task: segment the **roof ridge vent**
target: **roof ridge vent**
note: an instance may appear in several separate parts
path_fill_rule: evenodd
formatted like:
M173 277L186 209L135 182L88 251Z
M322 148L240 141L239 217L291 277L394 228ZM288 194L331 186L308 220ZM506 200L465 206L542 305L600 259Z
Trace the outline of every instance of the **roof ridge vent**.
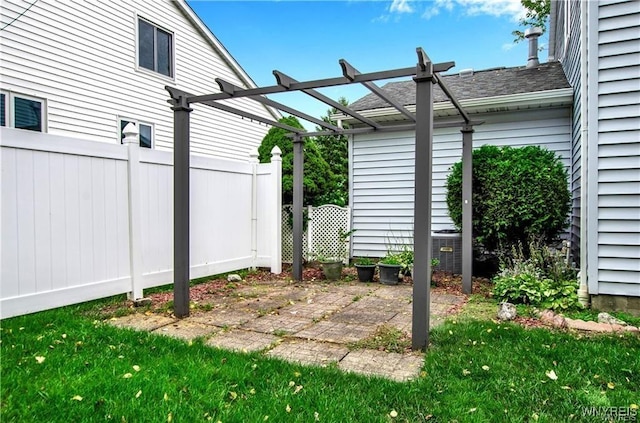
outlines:
M475 71L471 68L466 68L468 69L463 69L459 71L459 75L461 78L473 76L474 72Z

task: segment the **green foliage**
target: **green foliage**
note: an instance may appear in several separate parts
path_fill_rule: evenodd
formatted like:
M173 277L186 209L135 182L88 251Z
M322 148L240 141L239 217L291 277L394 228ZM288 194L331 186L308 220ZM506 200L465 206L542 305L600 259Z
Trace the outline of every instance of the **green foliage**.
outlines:
M320 153L314 140L305 138L304 145L304 170L303 181L304 193L303 201L304 205L321 205L325 201L321 198L332 188L331 184L334 178L333 172ZM272 148L277 145L282 151L283 204L289 204L293 203L293 139L287 136L288 132L282 128L272 127L264 138L258 150L260 162L265 163L270 162ZM279 122L298 128L303 128L296 117L291 116L282 118Z
M402 262L400 258L397 254L388 254L380 260L380 264L393 265L402 266Z
M375 264L371 258L367 257L361 257L356 260L356 264L362 266L371 266L375 265Z
M332 135L328 136L319 136L315 138L319 153L328 164L333 174L329 183L331 187L325 193L320 196L319 203L324 204L335 204L343 207L348 204L348 176L349 172L348 153L348 138L344 135ZM322 120L333 125L337 125L336 121L331 121L330 116L338 112L336 108L327 109L327 115L322 117ZM344 106L348 106L349 102L343 96L337 101ZM318 131L325 130L321 127L315 127Z
M526 16L518 21L519 25L526 28L531 27L540 27L545 34L550 14L551 0L521 0L521 3L526 10ZM511 34L515 36L514 42L519 42L525 39L524 36L524 32L519 30L514 30Z
M576 278L576 270L567 264L562 253L538 243L531 243L529 247L529 257L526 259L522 247L513 249L510 257L504 259L501 268L501 272L495 279L494 296L500 300L537 306L545 308L566 310L581 307L578 300L577 291L579 284Z
M500 147L486 145L473 151L473 235L476 241L492 252L500 247L508 249L513 245L526 244L529 239L539 239L546 242L552 240L565 228L570 208L570 194L567 181L567 173L559 158L552 152L537 146L529 146L520 148ZM446 181L448 213L459 230L462 225L462 161L455 163Z

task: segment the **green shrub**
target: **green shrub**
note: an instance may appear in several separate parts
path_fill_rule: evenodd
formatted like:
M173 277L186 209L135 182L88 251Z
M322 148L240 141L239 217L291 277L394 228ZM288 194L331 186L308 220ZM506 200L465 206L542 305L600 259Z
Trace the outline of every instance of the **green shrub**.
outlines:
M313 139L305 138L304 145L303 204L316 206L324 204L323 196L330 190L335 177L329 165L320 154L318 147ZM260 163L268 163L271 159L271 151L276 145L282 150L282 188L283 204L292 204L293 200L293 139L287 136L290 132L277 127L272 127L267 133L258 149ZM294 116L281 118L279 122L298 128L304 128Z
M570 196L567 180L567 173L559 158L552 152L536 146L530 146L519 148L490 146L486 145L473 151L473 235L476 241L489 250L495 251L501 247L507 249L519 242L524 244L533 237L547 242L555 237L567 226L570 207ZM455 224L460 230L462 223L462 161L453 166L446 183L448 213Z
M576 269L568 265L562 251L557 251L547 246L532 242L528 247L529 255L526 259L522 247L513 247L510 255L503 259L501 266L501 273L493 279L495 284L493 294L499 300L538 306L538 307L564 310L581 307L578 299L577 290L579 286Z

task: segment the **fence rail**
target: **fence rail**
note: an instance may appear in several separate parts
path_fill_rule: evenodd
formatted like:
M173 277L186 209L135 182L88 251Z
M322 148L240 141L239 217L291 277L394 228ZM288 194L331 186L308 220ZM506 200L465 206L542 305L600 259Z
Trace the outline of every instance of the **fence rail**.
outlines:
M122 145L108 144L0 127L1 215L0 317L4 318L123 293L140 298L143 289L173 283L173 156L171 152L140 149L137 141ZM191 156L190 220L191 279L250 267L270 267L275 274L281 271L281 154L276 149L270 164L258 164L256 151L244 162Z

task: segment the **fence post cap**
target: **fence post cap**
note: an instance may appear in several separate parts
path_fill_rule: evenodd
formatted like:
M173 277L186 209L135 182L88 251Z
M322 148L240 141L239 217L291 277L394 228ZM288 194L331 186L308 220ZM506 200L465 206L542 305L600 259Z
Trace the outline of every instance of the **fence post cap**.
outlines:
M257 163L258 161L259 153L257 148L253 147L249 152L249 161L253 163Z
M281 149L276 145L271 151L272 159L275 157L280 157L282 153Z
M129 122L123 129L124 138L123 140L123 144L136 144L139 142L138 139L139 132L137 127L134 122Z

